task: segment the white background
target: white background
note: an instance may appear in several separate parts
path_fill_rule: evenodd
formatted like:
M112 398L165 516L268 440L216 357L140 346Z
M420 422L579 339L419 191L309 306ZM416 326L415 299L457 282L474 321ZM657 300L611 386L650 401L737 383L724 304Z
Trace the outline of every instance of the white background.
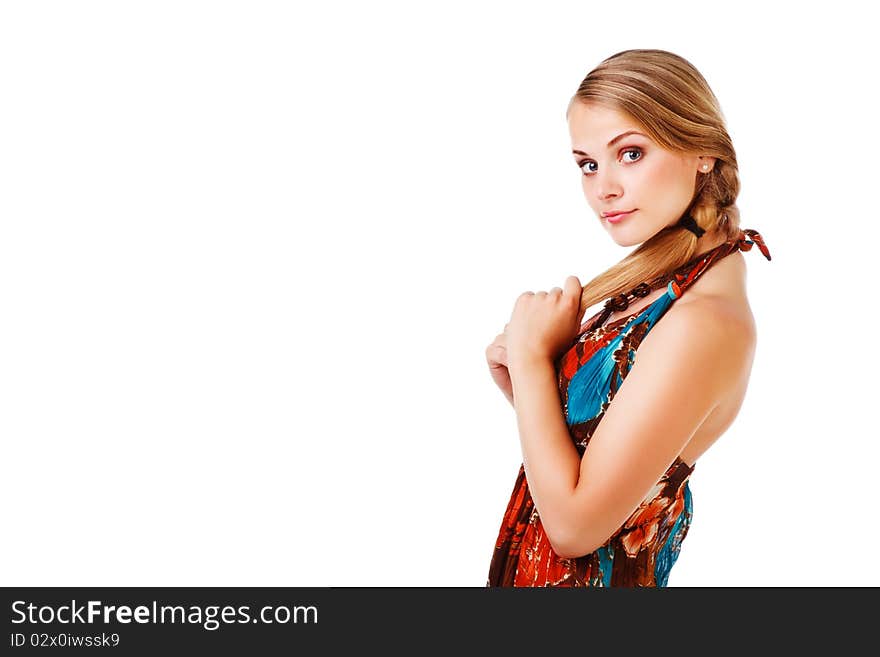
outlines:
M728 5L708 3L466 2L422 3L152 2L8 2L0 10L0 433L2 441L0 585L482 586L521 456L513 411L490 380L483 351L504 325L520 292L559 286L570 273L585 282L630 252L611 242L584 201L564 119L566 103L588 71L615 51L643 47L668 49L690 60L706 77L722 105L740 162L742 227L760 230L774 257L769 263L755 249L745 254L759 341L748 397L734 426L698 461L692 480L695 519L668 584L675 586L880 585L877 563L875 378L877 223L876 39L861 3Z

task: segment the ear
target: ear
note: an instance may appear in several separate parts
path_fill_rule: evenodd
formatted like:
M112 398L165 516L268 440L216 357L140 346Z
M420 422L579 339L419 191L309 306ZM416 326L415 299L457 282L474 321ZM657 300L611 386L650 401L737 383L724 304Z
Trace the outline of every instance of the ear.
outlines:
M715 168L716 160L717 158L709 156L698 156L698 169L699 173L709 173Z

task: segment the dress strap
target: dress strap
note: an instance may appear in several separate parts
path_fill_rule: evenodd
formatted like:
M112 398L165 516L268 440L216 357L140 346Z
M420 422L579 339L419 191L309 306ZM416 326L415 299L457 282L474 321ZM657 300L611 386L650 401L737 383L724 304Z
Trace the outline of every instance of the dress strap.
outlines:
M622 311L628 308L630 302L636 298L647 296L651 291L663 286L667 287L667 295L675 300L707 270L713 263L738 250L749 251L755 243L768 261L772 258L760 232L752 229L741 229L737 238L725 242L704 253L698 255L674 271L671 275L667 273L649 281L640 283L627 293L617 295L606 300L603 309L586 322L587 330L592 330L603 325L608 317L615 311Z
M702 275L714 263L728 255L737 251L749 251L755 243L769 262L771 258L769 250L759 232L752 229L741 229L738 237L723 243L707 252L698 256L676 270L672 275L667 284L667 291L672 298L676 299Z

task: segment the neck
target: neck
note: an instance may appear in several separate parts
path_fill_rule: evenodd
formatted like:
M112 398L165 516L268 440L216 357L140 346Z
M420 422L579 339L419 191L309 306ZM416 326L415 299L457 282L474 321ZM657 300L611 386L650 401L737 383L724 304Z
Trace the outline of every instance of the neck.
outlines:
M698 238L697 247L697 253L702 253L713 249L722 244L728 240L727 234L716 229L710 232L708 231Z

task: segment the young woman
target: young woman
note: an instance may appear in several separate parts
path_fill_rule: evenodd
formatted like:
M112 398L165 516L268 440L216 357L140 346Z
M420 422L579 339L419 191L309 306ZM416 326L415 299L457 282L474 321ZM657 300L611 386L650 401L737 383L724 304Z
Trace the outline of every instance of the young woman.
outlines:
M494 548L486 586L664 586L690 525L692 509L688 480L698 460L733 422L744 399L756 345L756 328L747 297L745 252L756 244L768 261L771 255L758 231L739 228L737 159L716 98L701 74L684 58L662 50L642 49L619 52L602 62L584 79L566 111L574 162L581 171L584 197L602 227L619 246L640 246L584 287L571 275L561 288L518 296L509 323L485 351L493 379L515 408L523 458ZM585 309L604 299L603 309L581 324Z

